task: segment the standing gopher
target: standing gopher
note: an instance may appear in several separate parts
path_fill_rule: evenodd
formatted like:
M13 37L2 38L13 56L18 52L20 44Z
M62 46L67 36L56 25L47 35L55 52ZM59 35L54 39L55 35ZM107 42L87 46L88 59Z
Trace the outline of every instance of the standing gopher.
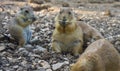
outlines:
M100 39L96 41L89 45L85 51L80 57L77 62L73 65L72 66L71 71L120 71L120 54L118 52L113 46L110 42L104 39Z
M82 53L83 49L82 51L83 41L83 34L82 30L80 26L78 26L76 19L71 9L67 8L62 8L59 13L55 18L55 29L52 36L52 49L57 52L59 53L64 52L69 52L75 55L79 55L77 54Z
M36 16L35 18L32 8L29 6L25 6L21 8L20 9L17 13L14 18L11 19L9 25L8 26L9 32L14 39L18 42L20 46L23 46L30 41L31 37L30 23L31 24L36 20Z

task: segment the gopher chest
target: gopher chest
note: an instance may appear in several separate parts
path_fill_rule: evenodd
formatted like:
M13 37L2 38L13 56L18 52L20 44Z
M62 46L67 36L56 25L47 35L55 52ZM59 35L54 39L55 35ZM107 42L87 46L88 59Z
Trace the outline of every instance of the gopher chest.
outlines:
M81 32L77 32L77 34L75 31L74 33L68 34L53 34L53 41L57 43L59 45L62 50L62 51L71 50L71 49L79 44L83 44L83 37Z

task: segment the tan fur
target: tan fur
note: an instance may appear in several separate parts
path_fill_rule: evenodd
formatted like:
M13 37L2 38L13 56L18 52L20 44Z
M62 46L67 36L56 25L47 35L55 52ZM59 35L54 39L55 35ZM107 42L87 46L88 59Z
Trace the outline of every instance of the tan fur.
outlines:
M104 38L98 30L93 27L89 25L84 23L78 22L80 27L81 27L83 32L84 38L84 43L96 41L96 40Z
M120 71L120 56L118 52L113 46L110 42L104 39L100 39L96 41L89 45L85 51L80 57L76 63L72 66L71 71Z
M21 8L15 16L15 17L11 19L8 26L9 28L9 32L13 38L15 38L16 41L18 41L19 45L22 46L27 42L27 37L31 36L32 35L27 35L27 32L30 32L29 25L33 23L35 21L32 19L35 19L35 16L34 16L32 8L29 6L25 6ZM27 11L30 13L25 12ZM28 36L23 35L25 34Z
M53 33L52 40L52 49L57 52L71 52L75 55L77 55L82 52L83 39L83 35L82 30L78 25L76 22L76 19L71 9L67 8L62 8L57 16L56 15L55 22L55 29ZM65 23L67 24L63 24L63 22ZM66 20L66 21L63 20L67 19Z

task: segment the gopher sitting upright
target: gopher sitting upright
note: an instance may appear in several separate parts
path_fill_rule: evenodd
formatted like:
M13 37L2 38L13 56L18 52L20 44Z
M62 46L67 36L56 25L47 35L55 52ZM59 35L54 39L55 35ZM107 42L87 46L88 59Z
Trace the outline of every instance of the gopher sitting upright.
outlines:
M31 38L31 34L30 25L31 24L36 20L36 18L33 12L33 9L29 6L25 6L21 8L20 9L17 13L14 18L11 19L9 25L8 26L9 32L14 39L18 42L20 46L24 46L26 42L27 44L29 42Z
M80 57L76 63L72 66L71 71L120 71L120 55L116 49L115 49L111 43L104 39L99 39L101 40L98 40L89 45L85 51Z
M76 19L72 11L72 9L66 8L62 8L57 16L56 15L55 22L55 29L52 36L52 49L57 52L61 53L62 52L70 52L75 55L77 55L82 52L83 40L83 34L82 30L80 26L78 26Z

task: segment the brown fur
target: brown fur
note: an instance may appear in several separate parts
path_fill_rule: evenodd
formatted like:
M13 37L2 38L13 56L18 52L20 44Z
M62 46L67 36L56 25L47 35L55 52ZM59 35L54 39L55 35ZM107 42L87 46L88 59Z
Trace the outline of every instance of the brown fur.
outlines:
M100 39L104 38L98 30L91 26L87 24L80 22L78 22L80 27L81 27L83 32L84 38L84 44L86 45L87 42L91 42L92 44L92 42L97 40Z
M76 21L76 19L71 9L67 8L62 8L57 16L56 15L55 22L55 29L53 33L52 40L52 49L57 52L71 52L75 55L77 55L82 52L83 39L83 35L82 30L78 25ZM64 23L66 24L63 24Z
M80 57L76 63L72 66L71 71L120 71L120 56L118 52L113 46L110 42L104 39L99 39L101 40L98 40L89 45L85 51Z

